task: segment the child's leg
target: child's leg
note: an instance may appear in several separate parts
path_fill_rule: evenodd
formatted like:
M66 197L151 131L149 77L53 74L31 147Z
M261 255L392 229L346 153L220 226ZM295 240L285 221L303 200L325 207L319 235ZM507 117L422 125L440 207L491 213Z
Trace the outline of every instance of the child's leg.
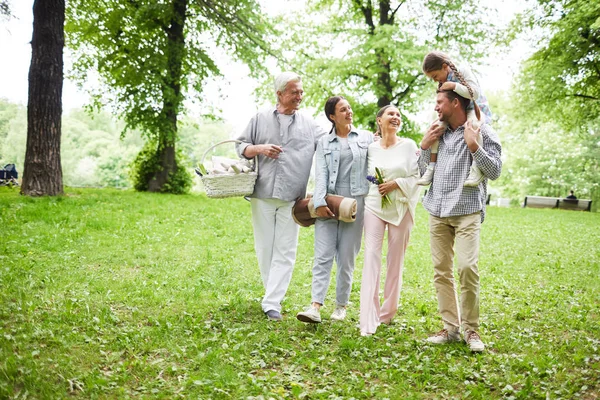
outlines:
M432 145L430 148L431 152L430 157L430 164L435 164L437 161L437 156L439 145L439 140L436 140Z
M477 119L476 114L474 109L471 109L467 111L467 120L471 122L474 129L479 129L483 122Z
M436 163L437 161L437 156L439 145L439 140L436 140L430 147L431 154L430 155L430 161L428 166L423 175L416 183L423 186L429 185L432 181ZM446 122L437 121L438 125L446 127L448 126Z

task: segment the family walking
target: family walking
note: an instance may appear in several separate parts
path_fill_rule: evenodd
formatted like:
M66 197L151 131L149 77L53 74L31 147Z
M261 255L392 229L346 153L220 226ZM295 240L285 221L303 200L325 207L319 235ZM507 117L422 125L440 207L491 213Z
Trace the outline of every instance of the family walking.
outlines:
M485 347L479 335L479 280L478 265L480 228L484 218L487 180L499 177L501 169L501 144L489 124L491 114L475 78L467 67L457 67L444 53L432 52L425 57L423 68L425 74L439 83L435 109L439 118L426 131L419 147L412 139L397 136L402 122L400 110L392 105L383 106L376 115L377 133L358 130L353 125L352 105L340 95L329 98L324 107L325 115L332 125L329 133L298 109L304 95L301 77L289 71L274 79L277 104L255 115L239 138L238 155L250 159L258 155L259 173L251 199L255 249L264 287L262 309L269 320L282 321L281 306L290 282L295 262L299 230L291 212L296 201L305 197L313 156L315 160L315 188L312 201L316 215L314 238L314 255L310 304L296 319L306 323L320 323L334 262L336 266L335 303L330 318L334 321L345 320L352 287L356 259L364 238L364 261L360 291L359 329L362 336L374 335L379 324L389 324L397 313L402 283L403 265L422 185L430 185L422 204L429 213L430 242L434 282L444 329L427 339L432 345L461 340L461 332L471 351L483 351ZM343 220L329 201L334 195L353 200L355 220ZM383 285L383 303L379 302L383 243L387 228L386 280ZM458 300L453 275L455 253L461 294Z

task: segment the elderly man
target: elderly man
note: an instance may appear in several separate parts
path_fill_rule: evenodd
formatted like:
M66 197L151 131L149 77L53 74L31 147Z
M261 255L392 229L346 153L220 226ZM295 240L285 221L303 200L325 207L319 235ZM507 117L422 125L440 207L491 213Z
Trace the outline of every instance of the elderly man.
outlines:
M314 153L319 138L326 133L311 117L301 114L298 110L304 94L301 79L296 73L284 72L275 79L276 105L256 114L238 139L243 142L237 146L238 154L249 159L258 156L258 175L253 194L250 196L256 253L265 291L261 307L270 321L281 321L281 303L285 295L291 279L295 261L299 229L292 216L292 208L296 200L305 196Z
M434 266L434 283L444 327L440 332L426 340L433 344L442 344L461 340L460 329L462 324L465 340L471 351L482 352L485 346L478 333L479 323L479 283L478 262L481 224L485 216L485 203L487 188L487 179L497 179L501 172L501 145L498 138L489 125L483 124L480 129L483 137L483 146L477 144L477 132L467 120L466 108L470 101L451 91L438 91L435 107L439 120L448 124L447 128L432 124L422 141L419 164L422 174L429 164L430 146L439 138L438 167L435 171L432 183L423 201L424 208L430 213L429 225L431 254ZM476 163L486 178L477 187L462 187L468 174L471 162ZM461 287L460 306L454 285L453 264L455 250Z

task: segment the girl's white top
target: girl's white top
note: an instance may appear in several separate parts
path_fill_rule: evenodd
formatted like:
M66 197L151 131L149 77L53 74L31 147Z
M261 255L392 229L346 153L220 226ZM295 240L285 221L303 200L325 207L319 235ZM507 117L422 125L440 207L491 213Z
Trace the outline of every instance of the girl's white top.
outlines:
M419 171L417 163L419 151L415 142L407 138L398 138L398 143L386 149L381 147L381 141L374 142L368 146L368 175L375 176L375 166L381 170L385 181L395 180L399 188L387 194L393 203L382 209L381 204L382 197L379 193L377 185L371 184L365 200L365 207L381 219L396 226L400 224L407 211L411 213L414 222L415 220L415 212L420 193L420 186L416 185L419 177ZM407 203L399 201L402 197L408 199Z

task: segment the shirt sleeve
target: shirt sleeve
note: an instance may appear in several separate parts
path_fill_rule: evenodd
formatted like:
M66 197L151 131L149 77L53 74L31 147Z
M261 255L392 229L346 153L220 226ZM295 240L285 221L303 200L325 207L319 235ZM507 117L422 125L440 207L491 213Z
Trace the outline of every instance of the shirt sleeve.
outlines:
M420 174L421 176L425 171L430 162L431 153L431 149L424 150L420 148L419 147L418 166Z
M319 140L317 146L315 158L315 189L313 197L315 209L319 207L327 205L325 198L327 193L327 188L329 176L328 169L326 163L323 147L322 140Z
M473 99L474 101L478 99L480 95L480 87L476 77L471 70L468 65L462 65L457 69L462 75L465 80L471 88L473 92ZM456 86L454 90L456 93L465 98L471 99L471 96L466 86L459 82L455 82Z
M480 146L476 152L472 153L473 158L477 166L488 179L495 180L500 176L502 167L501 152L502 148L498 137L489 125L485 124L481 127L481 131L483 142L483 146Z
M249 157L245 157L243 153L247 147L254 144L256 139L257 126L258 118L258 114L256 114L250 121L247 126L237 139L243 143L236 144L236 150L239 157L243 157L247 159Z

